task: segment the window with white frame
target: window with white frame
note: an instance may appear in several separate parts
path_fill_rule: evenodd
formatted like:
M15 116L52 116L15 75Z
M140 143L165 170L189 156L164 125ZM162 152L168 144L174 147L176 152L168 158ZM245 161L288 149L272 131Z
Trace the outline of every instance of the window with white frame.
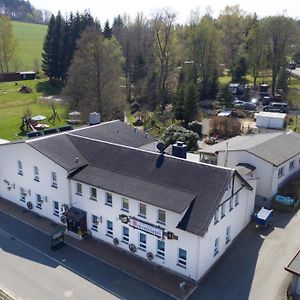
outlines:
M17 162L17 170L19 175L23 175L23 172L22 163L19 159Z
M97 216L96 215L92 215L92 224L91 229L95 231L98 231L98 227L99 221Z
M163 224L167 223L166 222L166 211L159 209L158 210L158 218L157 222Z
M129 199L124 197L122 199L122 210L126 211L127 213L129 210Z
M159 258L164 259L165 255L165 242L161 240L157 240L157 254L156 254Z
M229 201L229 211L233 210L233 197L231 197Z
M231 238L231 226L228 226L226 230L226 244L228 244L230 242Z
M40 194L36 194L36 208L41 209L42 209L42 198Z
M111 206L112 206L112 193L108 192L106 192L106 200L105 204Z
M20 201L25 202L26 195L25 190L23 187L20 187Z
M236 193L235 198L235 206L239 205L239 193Z
M289 171L293 170L295 168L295 164L294 160L290 162L289 165Z
M179 248L178 251L178 265L185 268L186 267L187 259L187 251L183 249Z
M51 176L52 184L51 186L55 188L57 188L57 176L56 172L51 172Z
M142 233L139 233L139 248L144 251L146 251L146 234Z
M39 181L39 168L36 166L34 166L34 179L35 181Z
M129 241L129 228L124 226L122 228L122 240L124 243L128 243Z
M76 194L82 196L82 184L78 182L76 184Z
M221 206L221 219L225 217L225 211L226 205L224 202Z
M284 176L284 167L282 167L278 169L278 178L279 178L283 176Z
M91 200L95 200L96 202L97 198L97 189L93 187L90 187L90 198Z
M139 216L146 218L146 204L140 203L139 204Z
M55 216L59 216L59 202L57 201L53 201L53 215Z
M108 220L107 221L106 235L110 237L113 237L113 222Z
M214 248L214 256L216 256L219 252L219 239L220 241L219 237L215 239Z
M219 208L217 208L217 209L214 216L214 224L217 224L219 221Z

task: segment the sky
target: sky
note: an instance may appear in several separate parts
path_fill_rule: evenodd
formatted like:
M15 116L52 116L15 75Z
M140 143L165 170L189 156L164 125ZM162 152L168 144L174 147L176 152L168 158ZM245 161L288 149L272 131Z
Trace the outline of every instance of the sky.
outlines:
M299 0L249 0L232 1L230 0L170 0L115 0L110 1L92 0L30 0L30 3L36 8L49 10L55 14L60 10L64 16L66 13L78 11L82 12L86 9L89 9L92 15L98 18L102 24L108 19L111 23L113 18L119 14L122 15L125 13L133 17L139 12L143 12L146 16L150 17L158 10L162 8L169 8L177 14L177 23L186 23L189 19L191 10L200 9L200 12L205 12L209 6L214 16L217 17L222 9L227 5L234 5L239 4L241 9L247 12L252 13L256 12L259 17L263 17L269 15L284 14L300 20L300 9Z

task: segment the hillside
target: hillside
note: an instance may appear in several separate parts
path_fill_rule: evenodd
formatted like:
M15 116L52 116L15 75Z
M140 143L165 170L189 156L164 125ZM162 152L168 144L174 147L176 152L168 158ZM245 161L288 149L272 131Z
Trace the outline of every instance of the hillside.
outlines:
M14 21L13 24L13 29L16 36L18 40L19 46L19 54L20 66L19 70L35 70L34 63L33 63L35 59L38 59L41 65L42 56L41 56L43 44L44 37L46 33L47 29L46 25L33 24L29 23L18 22Z

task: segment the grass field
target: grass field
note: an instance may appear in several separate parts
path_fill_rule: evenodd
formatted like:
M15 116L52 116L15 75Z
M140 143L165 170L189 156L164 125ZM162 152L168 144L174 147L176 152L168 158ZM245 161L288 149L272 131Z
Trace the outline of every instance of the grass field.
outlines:
M41 64L42 56L41 56L44 37L46 33L47 29L46 25L33 24L20 22L13 22L13 30L15 34L18 41L18 55L20 63L19 71L23 71L34 70L35 72L34 60L37 59Z
M0 139L4 139L12 141L26 137L25 133L21 133L19 128L21 124L21 119L25 112L29 110L31 112L31 116L38 115L44 115L48 120L52 113L52 109L49 101L45 101L42 96L44 90L49 88L48 83L44 80L32 80L28 81L20 81L16 86L14 82L0 83ZM67 113L67 105L63 103L57 102L57 111L61 120L53 125L48 123L52 127L58 127L66 124L65 120ZM22 85L26 85L32 88L32 93L26 94L19 93L18 91Z

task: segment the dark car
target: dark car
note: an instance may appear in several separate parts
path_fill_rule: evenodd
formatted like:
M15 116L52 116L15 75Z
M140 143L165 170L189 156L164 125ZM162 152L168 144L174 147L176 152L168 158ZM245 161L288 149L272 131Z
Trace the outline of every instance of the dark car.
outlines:
M264 95L263 99L262 103L263 101L263 106L269 105L270 103L271 98L269 96L265 96Z
M253 103L249 102L244 102L243 107L242 105L243 109L252 111L256 111L257 107L257 105Z
M288 113L289 109L287 104L285 103L276 102L272 102L270 105L266 106L263 107L263 111L270 112L287 113Z

